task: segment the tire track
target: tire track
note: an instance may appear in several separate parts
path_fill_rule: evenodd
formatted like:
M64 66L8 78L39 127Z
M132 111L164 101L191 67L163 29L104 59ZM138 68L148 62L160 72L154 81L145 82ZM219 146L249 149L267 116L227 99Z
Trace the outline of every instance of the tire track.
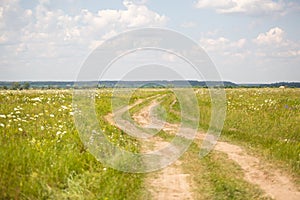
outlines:
M249 182L260 187L265 192L265 196L280 200L300 200L300 195L299 188L297 188L288 175L278 169L276 169L269 164L263 162L258 158L248 154L242 147L226 142L217 142L215 146L215 150L224 153L232 160L240 166L244 174L244 179ZM193 199L192 189L192 185L188 180L191 175L182 173L180 160L175 162L175 163L161 170L155 174L151 172L146 181L146 183L153 199ZM153 108L159 105L158 100L153 100L151 104L145 107L133 115L133 120L145 128L152 128L161 129L171 135L177 134L180 127L180 124L172 124L167 122L163 122L153 116ZM151 136L153 137L148 137L142 141L142 151L144 152L156 150L162 148L168 144L160 136ZM201 143L207 134L198 132L195 139L197 143ZM106 118L111 124L116 125L111 116ZM143 101L138 101L138 102L126 108L122 112L142 102ZM191 130L185 129L187 134L186 138L191 139L188 135ZM181 134L182 137L185 134Z

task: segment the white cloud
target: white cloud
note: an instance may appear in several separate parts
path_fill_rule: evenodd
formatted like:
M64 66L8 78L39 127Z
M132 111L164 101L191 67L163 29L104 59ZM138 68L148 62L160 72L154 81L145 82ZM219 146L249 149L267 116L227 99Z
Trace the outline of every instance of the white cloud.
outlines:
M90 49L101 41L107 39L112 36L129 28L156 26L164 26L167 21L167 17L154 12L150 10L144 5L137 5L129 1L124 1L125 10L100 10L96 13L84 10L72 16L61 10L50 10L47 5L52 3L47 0L40 0L37 6L31 10L22 8L17 0L13 1L0 1L0 44L7 44L0 49L3 58L18 54L26 53L26 57L47 57L52 58L56 56L65 56L69 54L74 55L74 49L80 50L85 50L86 55ZM17 59L9 59L13 62Z
M125 0L123 3L126 9L115 10L109 9L100 10L97 12L92 12L84 9L72 15L62 10L55 10L51 9L51 1L45 0L40 0L34 8L30 9L23 9L19 4L19 0L12 0L10 1L0 1L0 67L2 71L8 70L15 71L22 66L30 66L33 68L45 68L41 71L47 72L54 66L59 66L63 65L71 69L78 68L89 52L95 48L105 40L121 32L132 28L147 27L163 27L167 22L167 17L159 14L151 10L140 2L137 4ZM21 69L19 73L25 74ZM0 78L6 78L4 74ZM72 70L74 74L77 70Z
M3 43L5 43L6 42L8 38L6 34L7 33L5 33L1 35L0 38L0 44Z
M265 33L260 33L254 40L253 38L253 43L257 45L256 48L256 55L260 56L261 57L275 57L279 58L296 57L300 55L300 42L298 41L292 41L286 38L284 30L278 27L274 27Z
M277 27L273 28L271 28L268 32L264 33L260 33L254 41L256 43L260 45L269 44L281 44L285 41L283 40L284 32L281 28Z
M215 39L209 38L204 38L200 39L200 46L201 46L206 50L209 52L222 52L224 53L233 52L237 50L242 49L245 45L247 40L244 38L240 39L236 41L230 41L228 38L220 37Z
M159 26L164 25L167 19L165 16L161 16L158 14L154 12L149 10L146 6L142 5L136 5L131 2L127 1L124 1L124 5L128 9L124 11L119 11L119 16L120 20L119 23L127 25L127 27L131 27L150 26Z
M284 81L294 81L299 79L297 76L299 71L300 51L300 41L292 41L287 38L285 32L282 28L274 27L264 33L258 33L257 36L251 39L242 38L238 40L234 40L220 36L218 37L202 37L199 42L199 43L212 59L220 73L226 80L232 80L240 82L273 82L281 80Z
M197 26L198 25L194 22L191 21L187 22L183 22L180 26L184 28L193 28Z
M124 3L130 2L128 3L133 3L137 5L143 5L147 3L149 1L147 0L127 0L123 2L126 2Z
M239 39L238 41L232 43L232 45L233 47L242 48L244 47L246 43L246 39L245 38L241 38L243 39Z
M283 2L285 1L263 0L198 0L198 2L194 5L198 8L210 8L214 9L217 13L225 14L234 13L242 13L250 15L264 15L277 13L281 14L285 14L286 10L286 9L290 9L294 4Z
M212 30L205 33L205 36L208 37L214 37L218 35L220 31L219 29L214 29L216 30Z
M201 38L199 42L200 46L210 55L214 59L218 60L221 58L223 59L223 63L222 65L226 63L229 65L228 63L236 62L235 63L245 60L251 53L247 47L247 39L243 38L236 40L233 41L227 38L223 37L218 37L220 38Z
M229 8L234 6L237 4L233 1L235 0L199 0L196 5L197 8L205 8L209 7L216 8Z
M274 55L280 57L285 58L283 57L287 58L294 57L299 57L300 55L300 50L286 50L288 51L278 52Z
M251 40L248 40L244 38L237 40L231 40L227 38L223 37L213 38L201 38L199 42L202 47L211 55L216 58L224 57L223 60L227 60L227 62L232 64L238 60L249 59L256 60L260 60L262 63L264 59L267 60L277 59L300 58L300 41L292 41L287 39L284 30L278 27L274 27L264 33L259 33L257 37Z
M169 62L173 62L173 64L176 60L178 62L179 59L180 61L179 56L178 58L175 54L167 53L164 52L164 54L163 52L161 56L163 57L161 59L165 61L171 63Z
M18 1L5 1L5 3L0 4L0 15L2 26L0 30L4 33L12 29L14 37L7 40L16 42L16 37L25 43L44 42L53 42L61 45L63 41L78 43L90 41L104 37L105 40L112 32L117 33L125 30L129 28L156 26L164 26L167 21L167 17L156 13L150 10L145 5L138 5L126 0L123 2L126 8L123 10L100 10L96 13L93 13L87 10L82 10L77 15L71 16L61 10L49 10L45 5L51 2L47 0L40 0L39 3L34 10L24 10L18 5ZM1 34L1 41L4 41L5 34ZM16 24L19 26L11 26Z

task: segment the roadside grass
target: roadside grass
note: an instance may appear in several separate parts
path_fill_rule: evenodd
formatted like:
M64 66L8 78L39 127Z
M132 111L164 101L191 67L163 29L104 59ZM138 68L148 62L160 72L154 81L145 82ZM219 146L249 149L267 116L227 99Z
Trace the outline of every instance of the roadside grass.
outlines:
M207 156L199 160L199 145L192 141L190 148L181 156L180 160L182 163L180 167L184 173L190 174L189 179L193 189L192 193L193 193L195 199L221 199L219 200L227 199L238 200L251 199L255 200L260 199L271 199L264 196L264 193L256 186L245 181L242 169L234 162L229 159L226 154L214 151ZM166 141L170 142L174 139L174 135L171 135L161 130L157 135ZM158 172L152 172L146 176L156 176ZM178 142L184 142L185 138L180 138Z
M154 111L159 118L163 120L164 119L170 123L180 123L181 121L181 113L180 106L177 99L175 95L171 94L169 94L164 98L163 98L159 107L157 107L155 111Z
M73 121L72 95L71 91L53 90L35 90L31 91L0 91L0 199L133 199L138 199L146 195L144 185L145 174L132 174L120 172L103 165L93 157L82 143ZM296 182L300 185L300 89L270 89L226 89L227 97L227 114L221 138L241 144L251 150L255 154L270 160L280 167L292 173ZM193 143L190 149L182 156L184 170L188 173L193 175L193 181L197 186L196 194L203 199L254 199L261 198L261 192L254 186L243 181L241 171L236 164L228 160L224 154L214 152L200 160L198 156L198 150ZM112 90L108 89L97 90L95 98L98 120L106 136L112 143L132 152L139 152L140 144L121 130L107 123L103 116L111 112L111 106ZM151 90L141 89L135 91L130 99L130 103L156 95L166 95L162 100L162 104L157 109L158 115L165 115L168 122L175 123L180 122L180 106L174 95L167 90ZM207 130L209 125L211 107L208 89L196 89L200 111L199 129ZM130 110L130 114L136 113L151 102L150 98ZM127 97L125 92L122 96L116 96L116 105L121 107ZM168 141L173 138L161 131L157 134Z
M300 184L300 97L300 89L259 88L255 89L226 89L227 105L226 118L220 139L227 140L247 147L251 153L258 155L271 162L291 174L298 185ZM197 94L200 115L199 128L202 132L208 130L211 114L211 101L208 89L194 89ZM166 120L171 123L180 122L180 106L178 101L170 106L175 97L169 97L162 102L162 106L167 114ZM161 115L163 112L156 112Z
M0 91L0 155L1 159L0 166L0 199L138 199L143 193L142 187L143 183L143 174L135 174L125 173L115 170L103 165L94 158L83 145L73 122L72 95L70 91L51 90L43 91L38 90L36 91ZM138 146L136 141L129 137L123 136L122 132L115 127L106 124L104 128L108 137L116 144L123 148L136 152L138 152ZM96 100L96 106L103 125L105 122L102 117L110 111L110 90L99 90Z
M227 90L227 103L228 107L227 111L227 115L224 127L223 135L231 140L242 142L245 146L250 148L267 158L272 160L281 162L283 164L282 168L286 168L295 175L295 179L299 184L300 178L300 97L300 89L241 89L233 90Z
M236 200L253 199L270 199L265 197L263 192L256 186L245 181L243 171L235 162L228 159L226 154L218 152L212 152L207 156L201 159L199 157L199 146L198 141L192 142L187 152L182 155L180 159L182 163L180 167L184 173L190 174L190 183L192 183L193 193L195 199L232 199ZM164 141L171 142L174 138L174 136L164 131L159 131L156 136L161 137ZM182 144L188 141L186 138L178 137L175 143L178 142ZM158 172L152 172L150 176L156 176ZM173 99L169 97L164 99ZM165 105L169 105L170 101Z
M164 89L164 90L161 89L157 91L147 92L147 90L143 89L144 90L139 89L141 90L136 90L133 96L130 100L130 104L133 104L133 101L138 99L142 99L144 101L137 105L136 105L129 109L129 114L130 112L131 116L135 113L137 113L142 109L151 103L154 99L162 97L165 95L171 95L168 93L170 93L169 91Z
M185 173L189 173L192 184L193 184L195 199L232 199L236 200L251 199L269 199L264 197L262 191L256 186L249 183L244 180L243 175L242 169L235 163L229 159L228 159L226 155L218 152L212 152L207 156L199 160L199 147L194 142L186 153L185 153L181 159L183 163L182 168Z
M298 185L300 182L300 99L300 90L289 88L285 89L273 88L258 88L256 89L226 89L227 105L226 119L224 125L221 138L241 144L249 149L254 153L263 157L291 173ZM199 128L203 130L208 130L211 114L211 106L209 92L207 89L196 89L198 98L198 102L200 109L200 119Z

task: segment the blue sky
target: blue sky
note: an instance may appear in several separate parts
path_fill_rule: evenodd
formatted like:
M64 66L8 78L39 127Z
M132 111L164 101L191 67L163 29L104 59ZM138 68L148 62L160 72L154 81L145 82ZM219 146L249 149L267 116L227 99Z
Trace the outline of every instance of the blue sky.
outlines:
M75 80L83 62L94 49L105 40L124 31L138 28L151 27L158 27L171 29L179 32L189 37L198 43L208 54L216 66L223 80L241 83L292 81L300 81L300 28L299 24L300 14L300 2L289 0L188 0L185 1L173 0L158 1L154 0L116 0L112 1L102 0L41 0L37 1L23 0L0 0L0 80Z

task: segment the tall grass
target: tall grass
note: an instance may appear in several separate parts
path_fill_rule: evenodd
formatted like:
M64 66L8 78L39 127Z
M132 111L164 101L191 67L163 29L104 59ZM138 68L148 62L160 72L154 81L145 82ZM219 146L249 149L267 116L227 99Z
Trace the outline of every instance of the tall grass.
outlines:
M291 171L297 176L296 179L300 180L300 102L300 89L261 88L259 89L226 89L227 105L226 117L222 133L222 137L242 143L262 155L275 161L279 161L286 168ZM199 128L205 131L209 128L209 124L211 119L211 101L208 89L194 89L197 94L200 115ZM168 114L166 120L172 123L179 123L181 119L180 116L180 105L178 101L172 102L176 99L174 95L164 99L162 105Z
M222 134L229 139L241 142L247 146L256 150L267 157L284 163L285 167L298 176L300 175L300 97L300 89L295 89L264 88L262 89L226 89L227 101L227 111L226 118ZM210 118L210 100L208 91L201 88L198 92L198 99L202 118L200 122L200 126L205 129L208 127Z
M104 166L93 157L83 145L73 122L72 95L69 91L0 91L0 156L1 160L0 165L0 199L116 199L137 199L142 193L142 187L143 175L139 174L135 174L123 173ZM107 130L106 132L113 142L126 149L138 152L138 146L136 141L130 138L124 137L120 138L122 131L107 124L103 128ZM98 108L99 120L103 120L103 116L110 111L110 99L111 91L107 90L101 90L96 96L96 107Z
M70 91L53 90L43 91L0 91L0 199L138 199L145 194L143 186L144 175L124 173L112 169L98 162L88 151L81 141L73 121L72 95ZM275 161L280 162L299 179L300 169L300 89L227 89L227 114L222 135L226 139L238 142ZM121 130L105 122L104 116L111 112L111 106L112 90L100 89L95 96L96 110L98 119L107 137L113 143L127 150L134 152L139 152L139 143L133 138L127 135ZM209 180L206 184L224 187L217 191L213 191L211 186L209 193L217 192L221 196L235 195L241 191L241 197L249 195L239 187L239 181L225 174L215 174L221 166L214 154L202 161L202 168L211 172L200 181ZM166 95L157 111L167 115L166 119L173 123L180 122L180 105L175 96L167 90L152 91L142 90L137 90L130 99L130 103L156 95ZM208 89L196 89L200 112L200 128L205 130L209 127L211 106ZM151 98L143 103L132 108L129 113L134 113L150 103ZM123 106L123 100L128 98L125 92L116 97L117 106ZM252 198L258 194L256 190L249 193ZM187 163L194 159L194 155L187 159ZM220 178L226 182L215 184ZM222 194L225 190L228 194ZM164 132L159 135L164 136ZM234 191L236 187L239 191Z

